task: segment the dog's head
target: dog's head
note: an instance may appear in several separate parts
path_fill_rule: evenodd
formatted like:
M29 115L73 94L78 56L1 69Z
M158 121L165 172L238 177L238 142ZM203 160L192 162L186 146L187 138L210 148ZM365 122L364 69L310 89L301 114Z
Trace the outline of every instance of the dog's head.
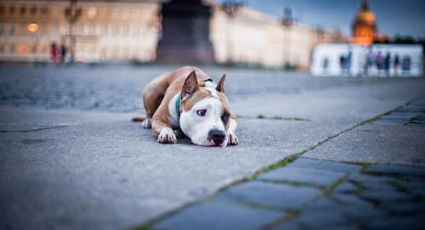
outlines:
M228 142L228 137L227 133L231 116L233 116L230 110L229 102L225 96L223 87L225 79L225 74L221 77L217 85L210 81L199 84L195 73L193 70L186 79L181 92L181 104L180 127L185 134L189 137L193 144L205 146L218 146L225 147Z

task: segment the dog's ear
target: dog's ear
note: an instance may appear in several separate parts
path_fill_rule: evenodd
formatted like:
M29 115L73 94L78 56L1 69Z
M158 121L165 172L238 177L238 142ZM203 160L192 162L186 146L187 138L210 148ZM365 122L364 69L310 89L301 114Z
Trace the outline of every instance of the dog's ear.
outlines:
M183 99L186 97L191 95L196 92L199 88L199 87L195 71L192 71L186 79L183 86L181 94L181 98Z
M217 85L216 90L222 93L224 93L224 83L226 76L224 73L223 75L220 79Z

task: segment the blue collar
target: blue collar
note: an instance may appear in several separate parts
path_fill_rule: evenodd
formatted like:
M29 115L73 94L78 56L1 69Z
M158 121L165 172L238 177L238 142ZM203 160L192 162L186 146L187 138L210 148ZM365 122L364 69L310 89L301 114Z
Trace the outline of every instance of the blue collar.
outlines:
M179 93L176 100L175 107L176 112L179 120L181 112L181 110L180 112L181 100L181 94Z

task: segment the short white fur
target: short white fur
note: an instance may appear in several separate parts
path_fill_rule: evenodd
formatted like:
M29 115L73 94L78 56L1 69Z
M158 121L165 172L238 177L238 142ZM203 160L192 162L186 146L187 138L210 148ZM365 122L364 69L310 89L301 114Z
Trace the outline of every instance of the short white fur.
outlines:
M208 140L208 132L212 129L217 129L226 132L225 128L221 119L221 115L223 111L223 107L221 102L218 98L212 97L208 97L196 103L192 106L191 110L187 111L183 111L180 116L180 126L183 132L191 139L194 144L207 146L211 146L215 145L212 140ZM207 109L205 116L200 116L195 112L201 109ZM228 140L226 136L226 140L219 146L226 147Z

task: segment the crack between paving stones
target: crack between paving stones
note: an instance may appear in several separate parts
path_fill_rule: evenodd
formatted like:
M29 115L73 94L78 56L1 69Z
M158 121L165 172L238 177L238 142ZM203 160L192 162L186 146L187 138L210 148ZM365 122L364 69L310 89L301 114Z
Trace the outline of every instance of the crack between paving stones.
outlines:
M57 126L53 126L37 128L29 129L21 129L17 130L7 129L0 129L0 133L13 133L20 132L24 133L29 132L35 132L47 130L54 129L63 128L71 126L72 125L59 125Z
M282 215L282 216L271 223L268 224L262 227L261 229L268 230L274 229L280 225L295 219L300 215L300 211L296 209L292 209L287 211L286 214Z
M249 116L237 115L237 118L240 119L249 119L266 120L277 120L294 121L312 121L309 119L298 117L292 117L274 116L266 116L261 114L256 116Z

